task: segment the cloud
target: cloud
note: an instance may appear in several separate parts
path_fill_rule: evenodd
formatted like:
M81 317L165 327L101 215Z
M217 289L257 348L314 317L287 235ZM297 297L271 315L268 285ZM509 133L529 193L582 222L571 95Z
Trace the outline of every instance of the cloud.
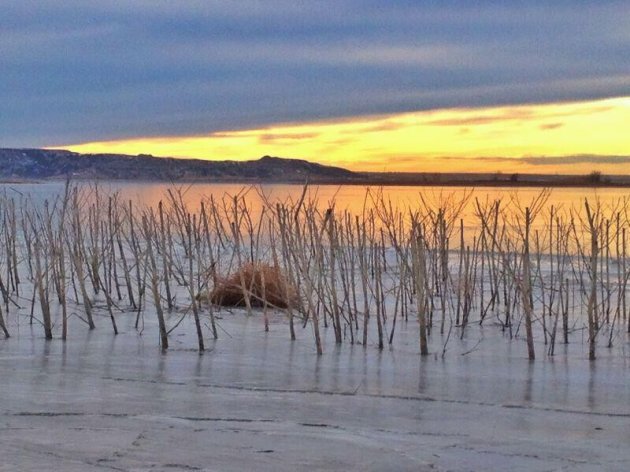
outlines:
M314 132L306 132L304 133L267 133L259 135L258 139L259 143L264 144L273 144L279 141L285 141L311 139L317 138L321 134Z
M392 121L386 121L373 125L367 126L361 131L366 132L374 132L389 131L393 131L404 128L409 125L408 124Z
M0 30L0 143L7 146L36 146L140 136L189 135L262 127L270 124L454 107L469 107L589 99L629 95L630 79L626 58L630 52L626 1L584 1L577 9L571 2L470 2L462 0L416 2L393 0L384 8L382 2L357 0L329 2L280 0L225 2L214 0L190 0L175 2L140 0L100 1L92 0L3 0Z
M543 124L538 127L542 130L551 130L559 128L563 126L563 123L546 123L548 124Z
M525 164L537 166L552 166L578 164L596 164L619 165L627 166L630 162L630 155L586 155L550 156L505 157L459 157L455 156L449 157L442 157L442 159L450 160L471 161L494 163L502 163Z
M452 118L436 120L429 121L427 124L437 126L469 126L487 124L491 124L511 119L509 118L504 118L500 116L472 116L470 117L456 118ZM516 118L520 120L524 118Z
M541 156L520 158L522 161L528 164L545 166L546 165L560 165L581 164L585 164L589 163L594 164L602 164L625 165L630 164L630 156L614 156L584 155L579 155L575 156Z

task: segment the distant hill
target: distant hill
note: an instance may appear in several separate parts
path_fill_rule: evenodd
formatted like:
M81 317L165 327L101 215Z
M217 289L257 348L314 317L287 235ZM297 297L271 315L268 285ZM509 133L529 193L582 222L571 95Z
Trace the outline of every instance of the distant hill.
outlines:
M212 161L192 159L160 158L147 155L134 156L115 154L81 154L63 150L21 149L0 149L0 179L57 179L70 177L76 179L150 180L161 181L182 181L297 182L302 183L306 181L318 183L351 181L356 177L355 173L345 169L313 163L304 160L279 158L267 156L251 161Z
M586 175L513 174L495 173L451 173L355 172L338 167L321 165L303 160L265 156L257 160L247 161L212 161L193 159L181 159L140 155L136 156L115 154L81 154L63 150L23 149L0 149L0 180L8 181L64 179L69 178L81 180L87 179L155 181L176 182L180 181L256 183L295 183L369 185L374 186L408 185L421 186L437 185L441 186L562 187L600 186L605 187L630 187L630 175L603 175L597 172Z

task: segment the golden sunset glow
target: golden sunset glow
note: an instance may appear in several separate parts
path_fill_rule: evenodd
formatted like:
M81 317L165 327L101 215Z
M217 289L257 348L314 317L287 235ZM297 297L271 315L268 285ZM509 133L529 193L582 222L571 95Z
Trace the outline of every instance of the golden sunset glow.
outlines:
M610 158L598 163L595 156L628 156L630 152L630 96L603 100L553 104L436 110L295 124L275 125L258 129L218 132L203 136L141 138L58 146L81 153L151 154L158 156L197 158L213 160L250 160L266 155L297 158L359 170L374 171L471 172L585 173L595 170L613 174L630 174L630 163L613 163Z

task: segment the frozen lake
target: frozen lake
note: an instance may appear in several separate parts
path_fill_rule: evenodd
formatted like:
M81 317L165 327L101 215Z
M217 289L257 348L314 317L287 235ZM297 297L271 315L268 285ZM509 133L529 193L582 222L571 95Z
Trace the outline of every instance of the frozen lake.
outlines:
M286 184L267 184L258 186L212 183L175 184L150 182L123 182L102 181L97 184L104 193L118 191L123 199L131 199L135 202L155 207L160 201L166 199L168 189L179 188L183 190L186 202L192 208L198 207L200 201L211 196L217 200L230 196L246 193L248 205L252 208L252 213L258 213L265 203L263 195L271 201L285 202L290 199L294 201L299 199L303 189L302 185ZM457 199L474 189L459 187L437 186L387 186L382 188L383 196L397 207L416 208L420 205L420 193L430 203L437 203L442 198L452 195ZM348 210L353 213L360 214L365 204L370 205L370 199L366 199L366 191L368 187L347 185L343 186L324 185L310 187L309 196L318 201L321 208L325 209L330 202L334 201L337 210ZM628 190L621 188L586 188L553 188L549 204L558 208L582 205L585 196L593 201L598 198L605 204L611 204L622 198L628 197ZM40 198L49 198L63 193L64 183L60 181L18 184L12 183L0 183L0 192L6 191L9 196L29 195ZM503 199L506 203L511 198L515 197L525 204L538 195L542 189L529 187L480 187L474 190L474 196L484 200ZM467 210L472 212L472 205L468 205ZM85 186L92 185L86 181ZM375 186L372 191L379 190Z
M191 321L172 335L170 352L162 354L157 346L157 326L149 316L141 337L133 328L133 316L119 316L120 334L114 337L105 319L97 319L99 328L91 333L81 325L73 325L68 341L44 342L39 325L32 330L23 320L12 338L0 342L1 404L0 452L3 458L2 470L270 470L520 470L625 471L630 467L630 389L627 379L630 358L601 356L596 363L588 363L580 346L545 362L528 362L523 342L502 342L502 337L486 340L483 330L471 333L467 341L452 341L456 355L419 357L415 341L416 330L401 326L402 341L393 349L382 351L357 345L334 349L332 333L326 331L324 356L316 356L309 329L299 331L297 341L289 342L286 324L280 315L273 316L270 333L265 333L260 315L248 318L242 311L222 313L220 340L209 342L207 353L198 355Z
M313 323L297 328L297 340L291 342L285 313L271 312L270 330L266 333L260 311L248 317L244 310L219 311L219 340L212 340L206 306L201 316L207 352L200 355L190 309L192 297L179 279L172 279L174 311L166 321L170 332L168 353L160 351L155 301L165 294L145 296L141 331L134 329L135 315L124 292L116 298L113 312L120 334L114 336L103 293L88 287L97 329L90 331L79 316L85 316L85 306L76 286L68 284L68 341L60 340L61 313L52 281L60 267L48 265L57 252L54 245L75 233L62 230L42 240L47 270L42 277L52 306L52 341L45 341L42 325L41 299L21 233L44 238L47 226L24 233L32 207L17 207L15 250L0 248L0 280L16 281L10 270L13 254L22 279L2 308L11 337L0 341L0 437L1 471L46 470L82 471L97 470L163 471L426 470L471 471L630 470L630 440L630 342L624 314L615 325L614 306L621 306L621 259L604 258L613 269L598 289L613 318L612 325L605 321L603 303L596 362L588 362L588 334L583 317L584 300L578 296L570 302L570 344L556 343L554 357L547 354L544 300L536 291L535 342L537 361L528 361L520 311L513 315L510 331L501 325L501 306L491 310L483 326L479 326L479 305L475 305L465 334L449 314L450 336L440 334L436 324L429 338L429 356L419 356L418 322L413 305L407 323L400 312L394 342L379 351L375 320L368 328L367 346L351 342L343 324L343 345L336 345L332 326L321 327L324 354L318 357L313 340ZM365 199L365 187L320 187L311 191L323 209L334 199L338 208L361 213ZM122 198L155 207L165 196L166 184L101 184L103 193L118 189ZM627 194L621 190L556 189L548 202L558 207L579 206L584 195L610 205ZM34 207L64 191L61 183L2 185L7 197L29 196ZM419 191L436 200L450 191L462 196L463 189L384 188L384 196L400 207L418 205ZM255 215L266 200L300 199L300 186L264 186L260 192L251 188L245 199ZM242 186L199 184L184 188L186 201L193 208L210 195L218 199L241 192ZM395 288L402 268L391 262L384 279L388 316L383 318L386 335L393 329ZM91 239L84 235L80 267L87 266L90 247L113 247L113 238ZM122 225L130 268L143 267L145 282L150 279L146 256L130 257L129 227ZM476 189L479 199L514 198L512 189ZM104 252L96 270L111 282L110 253ZM76 222L86 235L95 226L89 222L108 213L102 210ZM520 188L518 198L527 203L541 190ZM190 259L175 255L166 260L180 271ZM580 259L575 258L577 279L588 276ZM66 279L77 281L68 257ZM121 258L114 279L123 282ZM548 277L548 265L543 261L539 278ZM451 294L462 293L459 284L450 283ZM449 258L453 275L458 274L457 260ZM196 271L207 269L205 252ZM134 274L133 291L141 292ZM225 253L234 253L233 245L226 244ZM29 324L31 309L36 317L33 325ZM512 289L518 289L518 272Z

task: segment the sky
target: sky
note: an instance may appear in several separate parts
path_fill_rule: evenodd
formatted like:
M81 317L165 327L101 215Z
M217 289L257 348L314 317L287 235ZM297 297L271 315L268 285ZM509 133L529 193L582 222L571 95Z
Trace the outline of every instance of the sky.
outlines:
M362 170L438 171L443 170L578 173L600 170L607 173L630 173L630 1L528 1L296 0L180 1L0 0L0 147L60 147L85 152L114 152L214 159L255 159L265 154L300 158Z

